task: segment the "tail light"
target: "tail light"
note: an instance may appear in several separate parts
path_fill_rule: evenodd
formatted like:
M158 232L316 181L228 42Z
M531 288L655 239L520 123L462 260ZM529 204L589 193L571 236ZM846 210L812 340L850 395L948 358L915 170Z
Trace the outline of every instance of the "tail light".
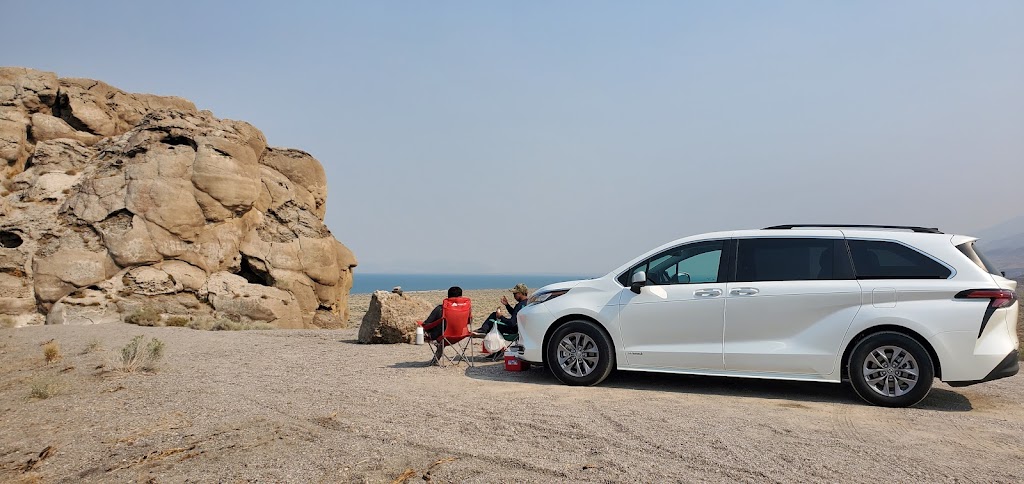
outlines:
M990 299L989 307L993 309L1005 308L1011 306L1017 299L1016 293L1007 289L973 289L961 291L954 297L958 299Z
M955 295L955 299L989 299L989 304L983 317L978 336L980 338L990 319L997 309L1009 307L1015 303L1017 299L1016 292L1006 289L972 289L961 291Z

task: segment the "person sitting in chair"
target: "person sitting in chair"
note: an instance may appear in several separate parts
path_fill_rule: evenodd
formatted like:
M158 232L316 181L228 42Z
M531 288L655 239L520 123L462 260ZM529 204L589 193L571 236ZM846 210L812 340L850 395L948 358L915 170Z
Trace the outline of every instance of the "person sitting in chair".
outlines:
M426 319L421 323L424 330L425 336L432 340L440 338L444 331L443 316L443 304L439 304L434 308ZM462 289L458 286L453 286L448 289L447 298L462 297L463 293ZM435 355L435 360L439 359L443 350L443 346L438 346Z
M501 301L505 308L509 312L509 316L505 317L500 314L501 307L491 313L476 333L480 335L485 335L490 332L494 324L498 324L499 331L504 334L518 334L517 317L518 312L526 305L528 298L528 287L521 283L516 285L510 290L517 303L514 307L510 304L506 297L502 296Z

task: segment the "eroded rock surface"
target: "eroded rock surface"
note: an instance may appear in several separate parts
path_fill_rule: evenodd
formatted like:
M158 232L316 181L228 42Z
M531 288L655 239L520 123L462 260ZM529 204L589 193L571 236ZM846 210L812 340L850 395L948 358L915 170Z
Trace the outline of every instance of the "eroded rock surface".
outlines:
M420 298L413 296L382 291L375 291L371 297L368 309L361 322L358 337L358 343L410 343L415 334L416 322L424 319L428 316L435 306Z
M264 322L287 328L344 326L356 257L323 225L327 192L325 170L315 158L299 150L268 147L264 134L248 123L217 118L182 98L126 93L97 80L57 78L56 74L21 68L0 68L0 255L0 317L13 318L17 324L86 324L107 321L149 304L166 313L181 312Z

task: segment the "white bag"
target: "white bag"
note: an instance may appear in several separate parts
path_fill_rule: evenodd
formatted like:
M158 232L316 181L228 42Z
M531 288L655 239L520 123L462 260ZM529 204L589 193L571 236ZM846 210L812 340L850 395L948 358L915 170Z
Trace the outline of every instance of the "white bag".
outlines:
M483 342L484 348L491 353L504 350L508 343L502 336L498 328L496 321L492 328L485 336Z

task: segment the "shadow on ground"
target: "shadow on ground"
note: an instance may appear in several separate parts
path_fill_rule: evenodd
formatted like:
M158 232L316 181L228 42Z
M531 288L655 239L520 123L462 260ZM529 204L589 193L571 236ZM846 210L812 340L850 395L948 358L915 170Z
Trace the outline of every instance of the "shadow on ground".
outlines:
M729 396L735 397L862 405L866 405L847 384L838 385L831 383L720 377L625 371L615 371L599 386L634 390ZM539 385L563 385L547 369L535 365L529 370L521 372L504 371L503 365L499 364L479 365L465 370L466 376L476 379L495 381L505 381ZM933 388L928 397L914 407L918 409L951 412L964 412L973 410L970 400L962 394L943 388Z

